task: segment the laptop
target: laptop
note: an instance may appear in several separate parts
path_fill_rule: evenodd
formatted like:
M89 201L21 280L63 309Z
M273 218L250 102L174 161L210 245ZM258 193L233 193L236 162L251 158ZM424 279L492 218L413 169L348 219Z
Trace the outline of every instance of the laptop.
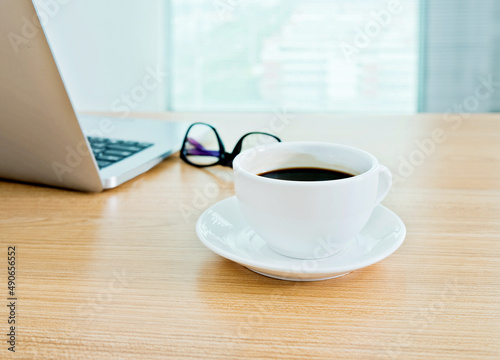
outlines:
M0 0L0 178L91 192L97 192L115 187L149 170L175 151L179 150L186 124L149 119L100 117L76 115L32 0Z

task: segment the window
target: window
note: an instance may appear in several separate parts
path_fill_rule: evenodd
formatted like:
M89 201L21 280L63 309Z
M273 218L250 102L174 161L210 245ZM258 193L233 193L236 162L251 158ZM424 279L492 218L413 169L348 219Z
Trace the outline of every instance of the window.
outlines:
M362 112L416 112L418 104L419 24L419 1L338 0L170 0L170 69L171 79L169 95L170 110L177 111L266 111L281 108L293 111Z
M493 0L478 1L472 0L426 0L424 10L422 14L423 21L422 30L425 40L425 47L422 52L422 68L421 104L420 111L425 112L463 112L470 113L481 112L500 111L500 94L498 88L500 77L500 49L499 45L500 29L500 24L498 20L500 13L500 2Z
M500 2L492 0L311 0L154 0L143 2L132 0L80 0L52 2L35 0L60 69L75 107L79 111L112 111L123 109L123 100L132 97L133 103L125 105L131 111L274 111L394 113L434 112L483 112L500 111L500 45ZM152 71L158 75L158 87L144 94L135 91Z

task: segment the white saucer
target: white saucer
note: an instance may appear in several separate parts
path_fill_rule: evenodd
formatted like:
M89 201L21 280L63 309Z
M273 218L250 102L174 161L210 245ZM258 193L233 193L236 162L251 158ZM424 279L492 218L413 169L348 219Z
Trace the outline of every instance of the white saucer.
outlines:
M271 250L263 239L256 234L248 224L241 213L235 196L233 196L214 205L205 211L197 221L196 230L198 236L205 246L223 257L240 264L257 273L282 280L307 281L323 280L337 277L378 262L392 254L403 243L406 233L405 225L397 215L385 207L380 205L376 207L367 225L356 237L348 242L339 253L327 258L314 260L308 260L296 259L281 255Z

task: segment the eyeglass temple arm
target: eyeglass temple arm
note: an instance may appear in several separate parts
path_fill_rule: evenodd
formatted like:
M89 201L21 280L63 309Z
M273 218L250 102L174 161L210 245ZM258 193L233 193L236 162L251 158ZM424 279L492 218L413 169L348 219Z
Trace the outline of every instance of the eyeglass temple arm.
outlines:
M243 142L246 137L250 135L264 135L269 136L274 138L279 142L281 142L281 139L274 135L268 133L260 132L251 132L242 136L239 140L235 146L233 151L231 155L234 155L233 158L240 153L243 145Z
M232 153L226 153L223 161L221 165L228 166L232 167L232 164L235 157L241 152L243 144L243 142L247 136L252 135L263 135L270 136L274 138L279 142L281 142L280 138L274 135L268 133L262 132L251 132L242 136L237 143L234 148Z

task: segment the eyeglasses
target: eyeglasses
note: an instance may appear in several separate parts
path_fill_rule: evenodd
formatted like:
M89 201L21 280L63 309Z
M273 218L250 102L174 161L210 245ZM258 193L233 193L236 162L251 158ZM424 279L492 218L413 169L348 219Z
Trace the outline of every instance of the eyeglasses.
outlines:
M271 143L282 142L277 136L263 132L251 132L242 136L237 143L231 153L226 152L222 141L218 133L214 127L205 123L198 122L191 125L188 129L186 133L180 153L181 159L191 165L198 167L205 167L217 165L232 167L233 159L240 153L245 150L259 145L263 145Z

